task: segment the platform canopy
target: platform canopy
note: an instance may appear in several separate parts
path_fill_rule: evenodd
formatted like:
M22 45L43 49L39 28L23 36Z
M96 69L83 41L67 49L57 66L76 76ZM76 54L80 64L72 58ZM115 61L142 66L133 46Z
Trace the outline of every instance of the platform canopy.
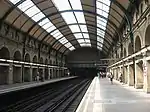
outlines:
M114 44L114 42L120 38L119 31L123 21L127 21L128 15L127 10L130 5L130 0L2 0L0 6L2 7L0 11L0 17L2 21L6 21L11 25L22 31L27 33L34 38L51 46L55 49L65 54L71 51L80 47L93 47L98 49L104 53L104 54L108 54L109 50Z

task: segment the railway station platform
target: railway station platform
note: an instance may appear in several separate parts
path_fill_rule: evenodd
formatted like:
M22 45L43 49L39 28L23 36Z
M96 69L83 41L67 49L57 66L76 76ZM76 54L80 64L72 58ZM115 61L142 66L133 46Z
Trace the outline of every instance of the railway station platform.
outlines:
M36 82L38 81L31 82L19 83L8 85L0 85L0 94L2 94L15 91L20 90L21 90L34 87L42 86L43 85L52 83L64 80L72 79L77 77L78 76L74 76L70 77L66 77L60 78L51 79L47 81L42 82L40 81Z
M95 77L88 89L83 98L76 111L77 112L149 112L150 110L150 94L147 94L142 91L143 90L133 88L126 85L123 85L116 81L114 81L113 86L110 82L109 79L100 79L97 77Z

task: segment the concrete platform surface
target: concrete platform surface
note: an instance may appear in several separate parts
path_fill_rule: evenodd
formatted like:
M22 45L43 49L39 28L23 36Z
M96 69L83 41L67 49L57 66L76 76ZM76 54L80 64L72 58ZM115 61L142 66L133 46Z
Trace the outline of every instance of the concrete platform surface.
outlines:
M140 90L134 89L133 87L129 87L126 85L122 85L119 83L115 81L113 85L111 85L110 81L107 79L100 79L97 77L95 77L87 91L82 100L76 112L150 112L150 94L147 94L143 92Z
M69 79L76 78L76 76L71 76L73 77L67 77L52 79L42 82L40 80L39 82L33 81L35 82L29 82L19 83L8 85L0 85L0 94L6 93L19 90L25 89L33 87L35 87L43 85L50 83L52 83L60 81Z

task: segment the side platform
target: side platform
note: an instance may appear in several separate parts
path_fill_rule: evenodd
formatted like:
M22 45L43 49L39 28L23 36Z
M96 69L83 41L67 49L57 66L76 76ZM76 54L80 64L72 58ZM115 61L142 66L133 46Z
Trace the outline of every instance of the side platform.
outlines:
M0 85L0 94L3 94L15 91L26 89L40 86L48 84L57 82L65 80L74 79L72 78L77 78L77 76L74 76L70 77L65 77L61 78L53 79L47 81L41 82L40 81L38 82L34 81L36 82L30 82L20 83L8 85Z

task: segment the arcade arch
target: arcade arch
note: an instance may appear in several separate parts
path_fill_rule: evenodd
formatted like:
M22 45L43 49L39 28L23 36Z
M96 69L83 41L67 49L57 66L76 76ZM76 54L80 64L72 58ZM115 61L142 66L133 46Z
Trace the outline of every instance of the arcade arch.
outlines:
M0 84L7 84L8 82L9 68L9 64L2 64L0 67ZM0 49L0 59L10 59L10 53L8 49L9 48L4 47Z
M24 79L23 77L24 81L25 82L29 82L31 77L30 66L26 66L28 65L24 66ZM27 53L25 56L25 60L24 58L25 62L30 62L30 55Z
M21 66L19 65L14 65L13 68L13 83L18 83L22 82L21 79L22 81L21 70ZM13 59L16 61L21 61L21 55L20 51L16 51L14 54Z

